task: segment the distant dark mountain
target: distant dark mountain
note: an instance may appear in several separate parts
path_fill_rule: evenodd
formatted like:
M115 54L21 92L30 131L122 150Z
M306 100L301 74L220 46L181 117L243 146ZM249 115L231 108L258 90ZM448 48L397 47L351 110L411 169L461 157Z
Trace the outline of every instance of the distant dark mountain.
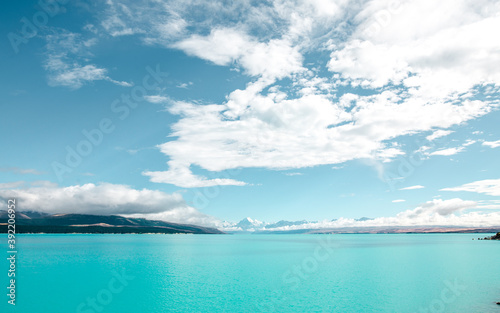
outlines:
M223 234L218 229L186 224L180 224L154 220L149 220L141 218L129 218L111 215L112 216L78 214L60 214L52 215L35 212L16 212L16 233L165 233L208 234ZM0 211L0 226L7 223L7 211ZM0 232L7 232L7 227L0 227Z
M358 219L355 219L355 221L365 221L374 220L373 218L363 217L362 217Z
M50 214L45 213L41 212L31 211L25 211L21 212L16 212L16 219L26 219L41 218L49 216ZM7 211L4 211L0 210L0 220L5 219L7 219Z

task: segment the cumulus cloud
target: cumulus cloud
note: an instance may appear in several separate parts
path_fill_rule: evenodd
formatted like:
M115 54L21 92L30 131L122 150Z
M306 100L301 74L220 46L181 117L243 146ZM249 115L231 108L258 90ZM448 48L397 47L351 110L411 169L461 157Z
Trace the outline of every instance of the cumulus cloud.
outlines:
M453 131L445 130L436 130L430 135L425 138L429 141L432 141L438 138L440 138L448 135L452 133L453 133Z
M500 27L499 3L491 0L471 1L451 1L414 0L392 3L382 0L369 0L356 5L349 1L273 1L255 5L250 2L219 3L198 1L180 2L154 2L145 6L138 2L124 0L107 2L102 25L109 34L115 36L133 33L146 43L182 50L187 54L221 66L237 68L250 80L246 87L231 91L223 102L201 105L197 102L169 101L168 111L179 116L179 121L172 126L171 140L159 146L168 159L168 169L144 172L151 180L186 187L199 187L217 185L246 185L235 178L208 178L196 172L196 168L213 172L239 168L295 169L319 165L333 165L356 159L370 160L374 163L389 162L405 152L392 144L397 137L433 131L426 138L430 141L451 134L450 128L487 114L500 103L494 98L475 97L480 87L495 91L500 82L499 36L491 36L491 30ZM429 156L451 155L464 151L465 145L425 153ZM168 100L151 95L147 101L163 103ZM318 52L329 55L326 64L317 57ZM422 24L420 16L426 16L426 22Z
M205 36L201 36L196 34L179 42L174 44L173 46L184 51L188 54L203 58L212 62L218 65L227 65L239 58L251 47L253 43L248 35L242 32L232 29L213 29L209 35Z
M443 191L463 191L474 192L488 195L493 196L500 196L500 179L490 179L486 180L482 180L469 183L465 184L461 186L441 189Z
M465 209L469 209L475 207L478 203L474 201L467 201L457 198L448 200L436 199L429 201L414 209L403 212L398 214L397 217L414 218L436 214L443 216L447 216L451 214Z
M121 214L122 216L136 218L145 218L151 220L160 220L170 222L174 222L182 224L190 224L211 227L219 228L223 228L224 223L218 219L212 216L204 214L200 212L196 209L192 207L189 206L181 208L175 208L166 212L143 214L145 213L127 214Z
M218 65L229 65L235 62L242 66L249 75L254 76L262 76L273 79L276 78L282 78L291 74L302 70L302 55L286 40L277 39L266 42L259 42L255 39L240 31L233 29L213 29L211 33L207 36L201 36L196 34L173 45L175 47L184 51L188 54L193 55L212 62Z
M194 187L222 184L244 185L242 181L222 179L218 181L191 173L194 166L213 172L236 168L262 167L273 169L300 168L328 164L337 164L356 159L371 159L380 162L388 162L405 152L387 143L400 136L435 131L427 139L432 140L452 133L446 129L487 114L497 104L472 98L467 92L473 91L476 85L500 83L500 76L488 65L496 56L497 38L491 38L486 30L500 21L492 13L497 5L490 1L483 4L492 10L477 10L477 6L471 2L464 2L458 7L449 1L439 4L437 10L445 12L451 8L455 19L436 19L431 29L422 29L421 23L414 18L414 10L425 10L419 1L410 1L398 9L390 24L369 36L363 31L375 21L375 13L383 9L386 2L374 0L362 7L343 10L341 5L334 10L337 16L354 16L354 28L345 33L346 39L340 42L319 36L321 27L338 26L335 18L329 19L326 25L315 24L315 18L320 16L313 10L303 12L310 14L295 21L288 20L273 38L259 36L259 32L250 34L244 24L237 26L216 26L206 35L194 34L172 45L187 53L223 66L241 66L247 75L256 78L244 88L231 92L224 103L202 105L177 101L168 110L181 118L172 128L172 136L178 138L160 145L160 150L170 159L168 170L143 172L154 181ZM303 63L304 56L320 42L328 49L332 50L327 69L333 72L335 81L326 81ZM370 95L347 93L336 95L339 86L349 85L370 90ZM429 152L430 156L455 154L465 150L464 146ZM292 79L292 92L282 92L280 78ZM478 56L477 49L483 49L485 55ZM471 39L473 44L465 44L464 38ZM469 16L471 7L478 14ZM228 48L227 42L235 42Z
M241 167L263 167L276 169L291 168L299 168L324 164L338 164L349 160L379 158L385 160L403 153L398 149L386 146L383 142L402 135L430 129L436 126L450 126L455 122L468 120L488 112L487 104L468 100L459 106L445 103L431 105L414 103L410 101L399 104L393 98L400 99L397 94L388 91L378 95L357 98L356 109L346 111L342 105L323 94L310 94L290 99L278 92L261 93L262 87L259 82L249 85L246 90L237 90L230 94L227 102L219 105L205 105L201 106L184 102L178 102L168 109L171 113L181 115L181 120L172 126L173 133L178 139L160 145L160 150L170 157L171 161L176 167L166 172L145 172L149 176L154 177L155 181L160 181L162 176L169 177L163 181L175 184L176 175L172 170L186 172L192 164L210 171L219 171Z
M53 214L58 213L73 213L86 214L139 216L151 218L158 218L169 222L188 223L196 223L213 227L219 220L202 213L186 204L182 196L176 193L168 194L158 190L142 189L134 189L128 186L106 183L77 185L65 187L61 187L49 182L40 182L28 185L23 182L0 185L0 199L18 198L18 209L39 211Z
M448 97L454 93L467 92L477 84L488 83L498 84L500 80L499 69L491 64L500 64L497 49L500 40L492 36L491 30L500 27L500 18L496 13L499 9L499 3L495 1L480 1L480 3L471 1L441 1L437 4L431 0L403 2L398 8L392 10L387 1L375 0L366 4L357 16L359 26L348 41L342 43L341 48L332 52L329 67L331 71L338 72L344 77L367 86L381 87L390 83L408 87L413 94L428 97ZM379 23L377 31L367 32L370 26ZM426 23L420 23L419 16L426 16ZM381 20L380 12L385 13L385 19ZM433 14L428 14L431 9Z
M484 141L482 144L482 145L487 146L491 148L495 148L500 147L500 140L496 140L498 141Z
M441 226L478 227L500 226L500 212L493 212L487 213L475 211L465 212L464 211L478 207L478 203L474 201L469 201L456 198L447 200L437 199L427 202L413 209L407 210L399 213L395 216L389 217L380 217L361 221L348 218L341 218L331 221L328 220L297 225L280 227L273 230L323 229L329 229L349 227L410 226Z

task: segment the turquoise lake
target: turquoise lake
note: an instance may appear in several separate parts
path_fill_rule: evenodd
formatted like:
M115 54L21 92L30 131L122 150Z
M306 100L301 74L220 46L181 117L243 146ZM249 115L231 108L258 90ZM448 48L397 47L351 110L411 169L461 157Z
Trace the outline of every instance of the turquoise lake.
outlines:
M44 235L17 235L16 306L9 305L7 294L9 264L5 256L0 263L4 299L0 305L0 312L46 313L137 312L464 312L469 313L500 312L500 307L494 303L500 300L500 241L476 241L489 234L399 234L285 235ZM7 239L3 234L0 243L7 252Z

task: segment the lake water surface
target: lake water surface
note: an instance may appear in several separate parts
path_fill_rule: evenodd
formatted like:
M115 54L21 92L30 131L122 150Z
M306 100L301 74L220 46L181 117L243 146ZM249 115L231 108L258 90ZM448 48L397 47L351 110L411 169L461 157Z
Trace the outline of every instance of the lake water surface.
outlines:
M7 304L8 262L5 256L0 262L0 278L5 294L0 305L0 312L44 313L145 312L461 312L469 313L500 312L500 307L493 302L500 301L500 241L477 241L477 237L483 237L491 234L386 234L332 235L54 235L39 235L18 235L17 240L16 307ZM5 233L0 240L0 244L8 251Z

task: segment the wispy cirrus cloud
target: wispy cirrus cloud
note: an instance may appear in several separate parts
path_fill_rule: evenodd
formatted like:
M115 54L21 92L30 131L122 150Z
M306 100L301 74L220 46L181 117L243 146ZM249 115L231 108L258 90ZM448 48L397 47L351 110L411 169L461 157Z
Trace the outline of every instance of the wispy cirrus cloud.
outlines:
M0 172L8 172L18 174L23 174L40 175L44 174L44 173L35 169L28 168L10 167L2 167L4 168L0 168Z
M456 187L444 188L440 190L444 191L463 191L474 192L488 195L493 196L500 196L500 179L488 179L486 180L482 180L469 183Z
M475 140L473 140L467 139L461 146L448 148L442 149L437 150L429 153L424 151L424 154L426 154L430 156L449 156L457 154L466 150L467 147L478 142Z
M0 183L0 190L3 189L8 189L17 188L24 185L26 183L23 181L15 181L17 182Z
M415 186L411 186L398 189L401 190L410 190L421 189L425 188L425 186L419 185L413 185Z
M130 82L114 80L108 76L108 70L93 64L82 64L88 63L88 59L93 56L89 49L99 41L95 38L86 39L82 34L74 33L64 30L54 28L51 33L45 37L47 41L44 66L48 72L49 86L62 86L77 89L89 82L103 80L108 81L120 86L129 87L133 86Z
M429 155L434 156L434 155L445 156L449 156L454 155L465 150L465 148L463 147L451 147L453 148L448 148L435 151L429 154Z

